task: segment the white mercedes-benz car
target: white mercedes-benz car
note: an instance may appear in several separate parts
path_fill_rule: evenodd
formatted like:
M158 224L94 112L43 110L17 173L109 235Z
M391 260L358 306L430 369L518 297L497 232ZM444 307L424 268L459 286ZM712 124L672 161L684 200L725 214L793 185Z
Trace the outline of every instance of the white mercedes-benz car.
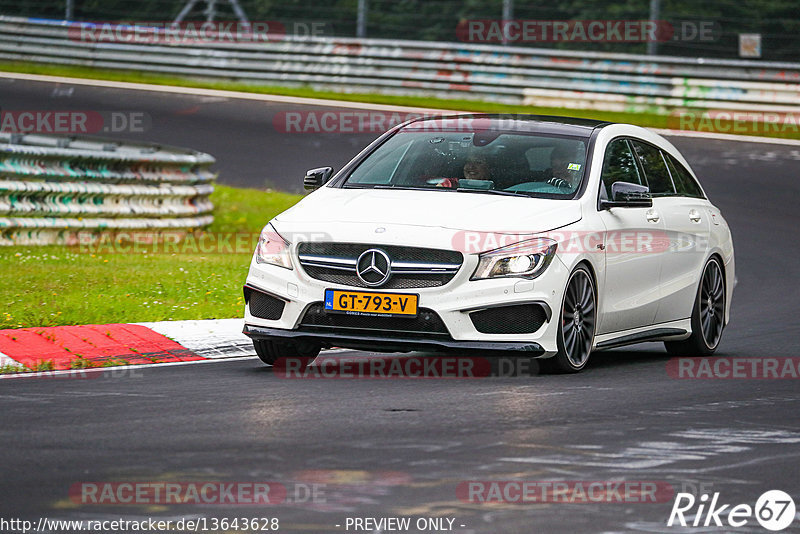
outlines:
M257 354L267 365L289 356L311 361L323 347L346 347L373 351L450 350L510 351L541 358L541 365L557 372L578 372L587 365L591 351L646 341L663 341L670 354L707 355L715 352L728 319L735 276L732 238L725 219L707 197L686 160L665 138L637 126L568 118L509 115L462 115L412 120L383 134L334 175L331 167L309 170L303 183L314 192L264 226L245 284L245 333L252 338Z

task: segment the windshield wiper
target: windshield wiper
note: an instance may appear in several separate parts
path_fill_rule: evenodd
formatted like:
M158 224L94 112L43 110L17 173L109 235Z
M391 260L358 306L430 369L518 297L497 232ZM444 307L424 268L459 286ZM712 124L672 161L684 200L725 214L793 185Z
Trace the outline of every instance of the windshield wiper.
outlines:
M501 190L487 189L460 188L459 188L454 191L461 192L484 193L491 194L507 196L531 196L523 192L518 192Z
M372 187L372 189L386 189L409 190L421 191L442 190L447 190L447 188L424 187L406 186L403 185L401 186L389 184L379 184Z
M483 193L506 196L524 196L529 197L529 193L518 191L518 192L499 190L483 189L465 188L433 187L420 187L389 184L378 184L371 186L348 186L353 188L374 189L387 189L404 190L427 191L449 191L477 193ZM346 184L344 187L348 187Z

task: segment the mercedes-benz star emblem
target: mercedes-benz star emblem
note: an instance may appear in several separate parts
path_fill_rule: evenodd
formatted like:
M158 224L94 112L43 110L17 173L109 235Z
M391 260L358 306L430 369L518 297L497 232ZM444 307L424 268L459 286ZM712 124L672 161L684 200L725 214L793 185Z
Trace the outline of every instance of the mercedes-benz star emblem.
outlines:
M384 251L377 249L369 249L361 254L358 259L356 267L357 275L367 286L379 286L385 283L391 275L391 262L389 257Z

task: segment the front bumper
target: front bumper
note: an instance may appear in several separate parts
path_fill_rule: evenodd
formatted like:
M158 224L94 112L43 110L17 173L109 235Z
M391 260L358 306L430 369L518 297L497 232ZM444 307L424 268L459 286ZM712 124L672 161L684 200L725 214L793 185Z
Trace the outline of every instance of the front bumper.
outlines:
M557 255L544 273L534 280L511 278L471 281L470 278L477 264L477 257L466 256L462 267L451 281L444 286L403 290L373 290L391 293L415 293L419 295L419 306L435 312L446 327L447 335L421 335L411 332L407 335L399 335L395 332L388 333L381 330L351 332L346 330L311 331L300 323L310 307L323 301L325 289L359 290L363 289L321 281L310 277L295 262L293 270L252 262L246 284L250 290L259 291L280 299L285 302L280 318L271 320L255 317L250 312L249 306L245 305L245 334L255 339L278 338L312 340L322 345L391 352L396 351L427 350L443 351L456 350L503 350L524 351L533 356L553 356L557 351L558 320L563 290L568 278L569 272ZM547 319L535 332L522 334L480 333L468 314L491 307L526 304L533 302L540 304L547 310Z
M386 351L403 352L418 350L444 351L463 350L490 350L523 351L528 353L532 356L539 356L545 353L544 349L537 343L527 342L499 342L459 341L443 339L417 338L411 336L402 339L377 335L369 335L349 333L313 333L256 326L246 324L243 333L253 339L281 339L316 342L325 347L339 347L368 350L374 350L377 346Z

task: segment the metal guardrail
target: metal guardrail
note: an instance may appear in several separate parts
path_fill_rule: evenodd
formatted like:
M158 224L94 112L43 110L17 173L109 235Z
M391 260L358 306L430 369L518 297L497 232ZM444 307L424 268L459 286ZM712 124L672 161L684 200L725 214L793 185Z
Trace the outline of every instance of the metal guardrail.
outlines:
M0 60L24 61L130 70L213 79L223 78L258 84L292 86L304 85L323 90L438 96L448 98L479 99L518 104L618 111L668 113L676 109L698 109L795 112L800 104L800 63L789 63L632 55L470 44L365 39L276 36L276 41L256 43L152 44L83 41L76 36L79 23L0 17Z
M71 244L86 243L96 239L105 231L180 231L211 225L213 205L209 199L216 175L208 169L216 161L208 154L179 149L98 139L0 133L0 245L21 244Z

